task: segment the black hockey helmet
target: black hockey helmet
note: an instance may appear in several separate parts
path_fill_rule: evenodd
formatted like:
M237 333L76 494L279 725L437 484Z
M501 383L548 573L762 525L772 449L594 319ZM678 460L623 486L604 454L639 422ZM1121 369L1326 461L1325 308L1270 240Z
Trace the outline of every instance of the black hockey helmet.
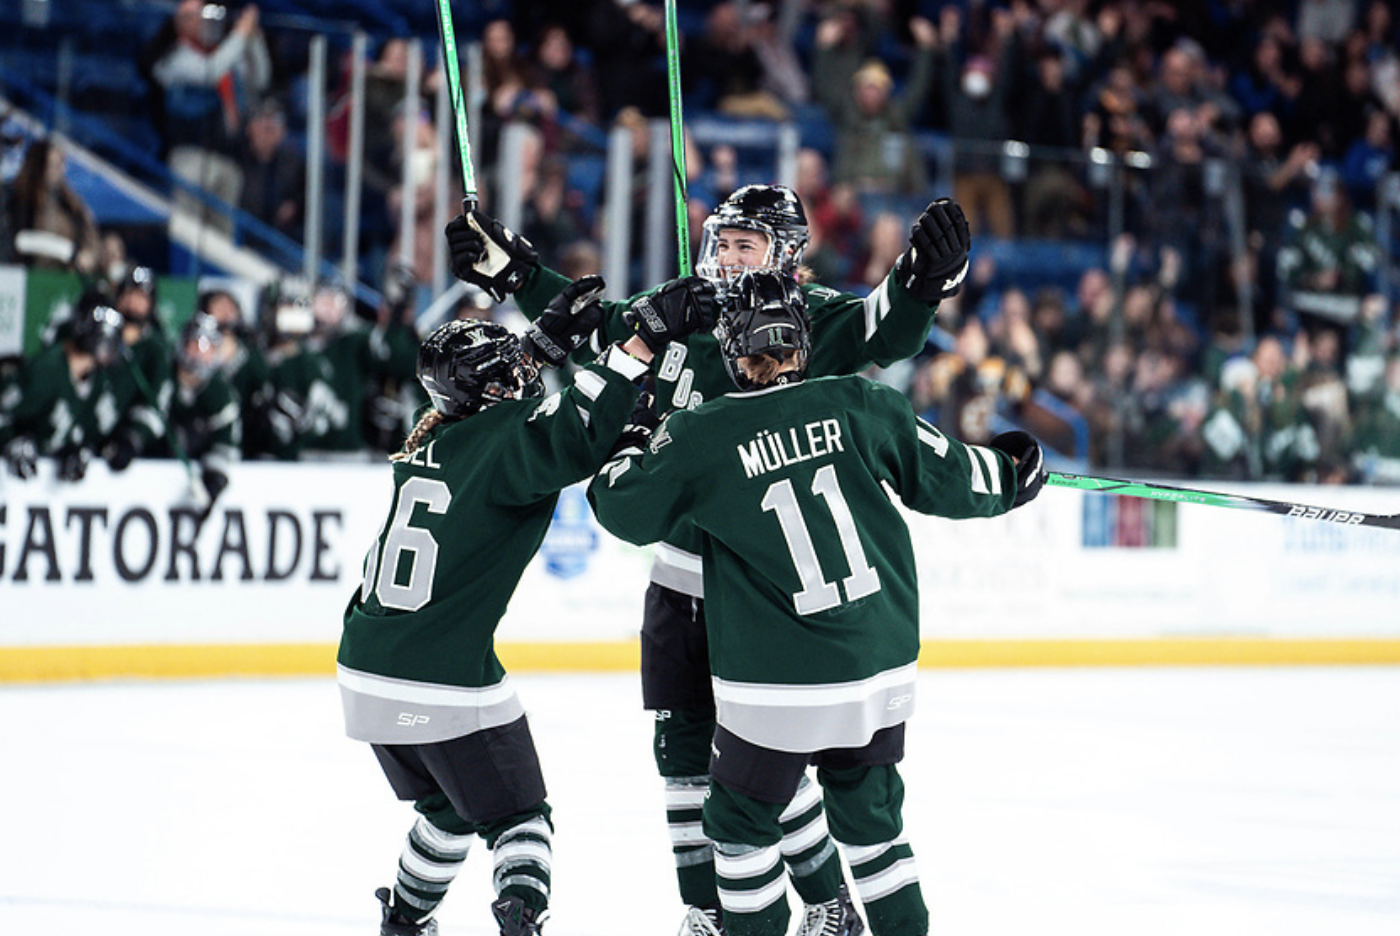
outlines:
M99 293L89 292L80 298L63 330L64 336L73 349L93 356L99 367L109 366L125 353L126 347L122 337L124 318L111 306L109 298Z
M544 388L537 369L523 358L518 338L500 324L479 320L452 320L439 327L422 344L418 354L417 376L438 411L448 418L466 417L502 400L543 396Z
M721 265L718 260L720 231L736 229L757 231L768 237L768 253L763 262L752 268L775 270L794 276L809 241L808 224L804 209L795 192L785 186L752 184L741 187L722 202L704 222L696 270L697 274L711 281L722 292L737 273L737 267Z
M155 313L158 298L156 274L148 267L139 265L131 268L118 284L115 291L116 301L115 306L128 319L143 324L156 318ZM128 298L131 293L144 294L145 300L140 311L132 306Z
M181 329L177 357L178 366L187 373L192 375L203 383L218 366L218 348L223 339L223 333L218 322L212 314L200 311L194 314Z
M715 329L727 372L740 389L752 389L756 386L744 373L739 364L741 358L758 355L767 355L781 361L787 352L797 352L797 373L805 372L811 342L806 300L795 279L783 273L764 270L742 272L732 285Z

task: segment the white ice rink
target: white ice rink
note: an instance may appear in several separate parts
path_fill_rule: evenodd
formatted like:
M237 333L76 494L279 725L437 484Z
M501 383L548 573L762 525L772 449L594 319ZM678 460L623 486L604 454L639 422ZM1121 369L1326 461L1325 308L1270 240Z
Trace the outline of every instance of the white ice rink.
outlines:
M919 707L908 735L906 819L937 936L1156 936L1394 936L1400 932L1400 670L1393 668L930 671L921 676ZM313 680L0 687L4 750L0 781L0 934L62 936L361 936L378 932L374 887L390 883L412 808L394 800L367 746L344 739L334 682ZM672 936L680 918L650 741L634 675L516 675L541 752L556 818L553 936ZM444 936L489 936L489 855L478 845L439 915Z

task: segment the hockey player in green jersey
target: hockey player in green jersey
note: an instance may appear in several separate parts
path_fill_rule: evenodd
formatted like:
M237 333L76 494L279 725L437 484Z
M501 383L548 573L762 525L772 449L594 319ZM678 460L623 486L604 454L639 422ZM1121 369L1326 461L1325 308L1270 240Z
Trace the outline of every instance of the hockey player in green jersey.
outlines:
M96 403L102 435L101 454L113 472L125 471L133 459L147 452L167 431L168 410L173 387L174 350L157 317L157 284L155 274L149 268L139 266L131 269L116 288L114 306L124 319L123 337L128 349L121 362L103 372L104 383Z
M404 846L395 887L376 892L383 905L382 936L437 933L433 913L478 834L493 852L497 900L491 906L503 936L537 935L549 903L551 824L543 780L524 712L494 650L494 634L521 575L544 539L560 489L592 475L606 458L632 413L651 354L641 336L608 347L600 359L577 372L568 388L546 398L534 360L559 365L597 327L602 279L587 276L561 292L520 341L499 324L474 320L448 322L422 342L416 372L432 402L393 460L394 495L384 523L367 557L363 585L348 603L338 657L338 676L349 737L369 742L399 799L413 800L420 815ZM702 323L699 305L669 305L647 340L663 343Z
M708 764L716 717L707 661L702 564L695 533L680 527L655 546L641 635L643 705L656 713L654 751L658 771L665 780L667 817L681 899L689 906L680 936L719 936L721 925L711 844L697 826L708 783ZM957 292L967 269L970 238L966 221L958 204L941 198L928 206L912 227L910 247L883 282L864 298L812 284L802 284L812 325L812 355L808 370L814 375L855 373L873 364L887 366L922 351L939 301ZM806 213L794 192L780 185L747 185L728 196L704 223L696 269L700 276L675 280L622 302L606 303L600 339L624 337L639 313L676 294L713 288L725 293L733 277L745 269L771 269L797 276L808 239ZM808 907L797 936L857 936L864 926L848 896L825 823L818 790L804 782L783 818L785 858L796 889ZM511 292L526 315L535 315L568 279L541 265L531 245L480 211L452 220L447 229L454 274L499 296ZM659 412L693 408L732 389L713 335L698 333L658 349L657 395Z
M188 458L199 466L198 489L194 496L195 504L205 515L228 484L231 465L239 460L242 428L241 411L237 395L218 367L220 345L224 339L217 321L208 313L198 312L182 327L176 355L175 388L170 407L170 435L158 442L153 454Z
M286 409L300 409L295 438L287 454L297 458L307 453L364 453L368 448L363 430L366 380L375 374L407 380L413 377L418 338L407 322L391 320L376 322L372 328L362 328L350 313L350 297L341 289L326 285L317 289L310 300L314 324L301 349L279 361L271 371L275 395L296 401Z
M905 522L884 490L887 484L911 510L950 518L993 517L1034 498L1045 479L1039 446L1024 432L998 436L989 447L965 446L917 418L903 394L858 376L804 379L812 344L802 294L791 279L768 272L744 274L716 330L723 356L740 391L670 415L643 449L623 450L590 484L590 497L602 526L635 545L660 541L682 524L701 531L710 659L718 722L710 764L710 793L703 806L703 828L714 844L725 926L730 936L783 936L790 920L781 865L782 816L809 764L817 765L833 837L842 845L874 936L925 936L929 921L901 824L902 786L895 764L902 756L905 721L913 710L920 618L914 557Z
M25 361L15 382L0 392L0 450L11 474L25 480L36 474L38 456L53 456L57 464L56 476L61 480L78 481L84 476L90 447L98 441L98 424L93 402L100 372L117 361L124 349L121 336L122 317L95 293L85 294L60 332L59 340Z

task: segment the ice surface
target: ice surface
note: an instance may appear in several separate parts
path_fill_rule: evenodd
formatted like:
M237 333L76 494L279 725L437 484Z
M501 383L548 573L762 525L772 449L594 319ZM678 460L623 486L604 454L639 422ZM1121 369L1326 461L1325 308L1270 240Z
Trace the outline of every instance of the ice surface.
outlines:
M930 671L923 674L903 772L908 790L905 814L937 936L1047 934L1162 936L1393 936L1400 931L1400 668L1286 668L1256 669ZM378 932L373 888L391 883L412 807L395 801L367 746L344 738L336 688L330 680L86 684L0 687L5 760L0 773L0 933L60 936L245 936L345 936ZM552 936L672 936L682 918L636 675L514 675L531 717L556 817ZM443 936L490 936L490 855L478 844L439 914Z

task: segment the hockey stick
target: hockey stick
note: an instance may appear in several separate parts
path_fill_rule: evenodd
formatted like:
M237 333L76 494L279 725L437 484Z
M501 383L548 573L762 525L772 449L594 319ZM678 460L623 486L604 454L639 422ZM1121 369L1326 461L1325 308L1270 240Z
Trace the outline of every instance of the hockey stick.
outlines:
M459 60L452 19L451 0L437 0L439 33L443 48L443 59L447 74L451 102L454 115L464 187L463 211L467 215L478 206L478 195L473 168L465 107L459 69Z
M670 107L671 145L674 173L675 215L678 243L678 265L680 277L688 276L692 273L689 240L685 142L684 138L680 81L678 34L676 23L676 0L666 0L664 9Z
M1114 495L1259 511L1299 518L1348 525L1372 526L1400 530L1400 514L1380 515L1315 507L1242 495L1204 491L1143 482L1093 477L1051 472L1047 484Z
M480 226L472 214L478 207L478 195L471 154L466 111L459 68L459 60L452 18L451 0L437 0L438 23L444 64L447 73L449 93L454 114L464 186L463 213L469 224L481 234L486 250L484 266L494 274L509 265L510 258ZM498 294L495 288L488 290L497 302L505 302L505 292L513 291L520 283L512 281L505 291ZM522 279L526 273L522 270L512 275L512 280Z

